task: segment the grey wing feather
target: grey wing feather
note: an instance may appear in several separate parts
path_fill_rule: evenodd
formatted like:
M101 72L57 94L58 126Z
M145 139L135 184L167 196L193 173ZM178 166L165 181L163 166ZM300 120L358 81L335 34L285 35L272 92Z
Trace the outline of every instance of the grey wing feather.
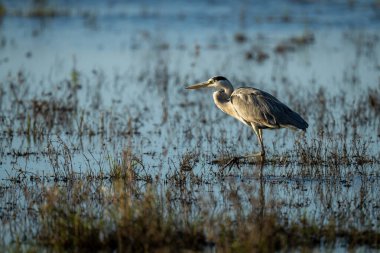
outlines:
M274 128L285 127L298 128L304 130L308 127L307 122L299 115L284 104L279 101L278 99L266 92L252 88L239 88L234 91L231 96L231 102L239 116L243 118L246 121L254 123L263 127Z

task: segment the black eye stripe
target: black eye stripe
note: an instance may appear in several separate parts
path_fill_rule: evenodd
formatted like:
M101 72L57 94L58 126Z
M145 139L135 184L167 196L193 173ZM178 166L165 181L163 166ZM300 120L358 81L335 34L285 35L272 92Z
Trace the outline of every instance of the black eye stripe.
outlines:
M216 81L227 80L225 77L221 76L216 76L212 78L215 82Z

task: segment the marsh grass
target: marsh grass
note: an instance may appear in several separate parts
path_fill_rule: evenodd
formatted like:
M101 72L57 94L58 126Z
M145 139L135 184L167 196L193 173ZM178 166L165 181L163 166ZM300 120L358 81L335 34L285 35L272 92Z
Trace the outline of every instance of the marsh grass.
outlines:
M334 248L339 240L354 248L362 245L379 249L379 173L378 134L372 134L379 129L378 90L368 89L363 91L364 96L355 96L350 100L344 91L333 97L326 88L306 88L304 93L282 73L272 79L283 88L283 102L291 102L294 109L306 118L311 125L305 135L291 135L286 132L273 134L273 150L267 140L268 158L264 161L237 160L226 174L223 167L233 158L255 145L255 136L248 134L237 127L228 127L229 119L210 107L210 97L190 95L183 90L183 86L193 80L187 74L183 76L174 72L169 60L172 45L160 39L154 52L159 60L140 72L111 77L114 82L101 70L93 70L90 74L79 71L75 65L63 80L44 84L43 92L34 91L34 80L26 72L10 73L1 83L0 120L0 158L7 168L7 179L0 181L0 199L1 237L5 247L54 251L92 251L96 250L125 252L148 251L176 252L189 250L198 251L209 249L220 252L267 252ZM286 53L294 53L314 44L314 34L305 34L284 40L274 48L277 57L287 57ZM249 57L261 65L269 56L266 52L254 49ZM349 87L355 87L361 80L355 71L345 77ZM235 35L236 45L249 44L252 40L239 33ZM33 16L55 16L45 9ZM195 45L195 58L203 54L202 47ZM122 88L130 84L134 86L141 85L140 90L129 90ZM148 102L146 90L157 99ZM367 45L375 42L358 40L359 45ZM230 77L242 84L242 77ZM114 100L107 104L105 100L108 95ZM285 140L291 140L293 145L287 145ZM40 160L48 161L40 167Z
M163 190L158 182L146 184L143 188L134 180L117 179L110 181L106 180L94 181L73 180L66 186L58 184L50 186L40 183L25 191L29 191L27 200L36 211L35 221L38 229L21 240L16 240L12 245L17 248L17 245L29 245L30 249L36 248L57 251L107 251L138 252L156 250L163 252L176 252L186 250L200 251L211 248L220 252L238 251L243 252L272 252L278 250L302 249L307 250L320 247L333 248L337 241L344 241L349 248L364 245L375 248L380 248L380 232L369 229L361 230L348 226L337 219L332 219L324 223L302 217L296 221L284 220L276 202L266 203L265 197L264 182L259 181L259 189L247 188L243 191L250 195L248 207L243 208L245 201L242 195L233 187L226 188L224 193L227 206L211 209L212 204L207 196L193 198L192 203L175 197L176 193L173 188Z
M244 158L239 154L227 151L223 152L219 152L215 159L210 161L211 164L219 165L222 168L235 165L254 164L285 166L293 165L310 166L327 166L337 168L341 166L364 165L374 165L380 162L379 157L371 153L369 149L372 145L371 141L361 139L357 136L352 136L351 140L345 138L341 135L333 136L330 135L327 137L322 134L315 138L307 138L303 137L295 139L294 146L294 150L289 150L275 154L264 159L260 158L261 157Z
M130 182L134 181L141 180L148 182L152 182L152 177L146 171L141 159L134 155L130 146L124 150L122 152L120 159L109 159L110 165L110 170L109 175L111 179L119 179Z
M70 11L64 8L56 6L49 4L49 1L41 1L37 0L39 1L32 1L32 3L26 8L18 8L14 9L10 8L7 9L0 1L0 16L6 16L4 15L15 16L19 16L31 18L37 18L41 19L48 18L53 18L65 16L69 16L71 13Z
M47 7L34 7L26 12L25 13L21 13L18 15L34 18L52 18L57 17L66 16L70 15L70 12L67 10L58 9L45 6Z
M249 226L241 226L241 231L238 230L235 239L232 235L233 241L229 241L226 245L233 245L233 250L237 250L243 252L250 252L251 249L255 249L261 252L271 252L282 249L282 250L298 248L303 248L309 251L310 249L319 245L325 245L326 248L332 247L339 240L343 240L348 244L349 248L360 245L367 245L373 247L379 247L380 239L380 234L367 231L358 231L354 229L343 230L335 227L333 222L324 226L319 225L303 219L298 223L286 224L286 225L279 223L276 216L270 216L258 218L255 223L248 222ZM239 224L248 224L245 220Z
M141 158L137 158L130 146L113 158L109 158L109 170L95 170L82 174L74 172L71 152L67 144L59 139L50 143L49 151L54 174L52 182L47 175L42 176L31 174L26 171L20 171L17 177L2 187L1 193L9 199L9 211L4 210L6 215L13 215L18 219L7 217L14 221L33 216L33 223L27 222L11 223L13 242L10 247L20 247L51 251L91 251L95 250L133 252L157 250L165 252L176 252L180 250L191 250L200 251L211 248L221 252L237 251L242 252L268 252L297 249L310 250L316 247L334 248L337 242L343 240L348 247L362 246L380 248L380 234L376 228L366 227L360 229L355 226L347 226L348 217L342 216L338 219L332 218L326 223L321 219L284 219L281 206L285 205L272 200L268 202L264 187L268 187L267 177L253 178L255 183L250 183L249 175L246 182L239 187L230 183L227 175L220 175L211 181L195 169L200 157L198 152L185 152L166 174L164 180L150 177L146 172ZM223 206L217 206L215 201L220 194L201 189L208 185L223 188ZM330 192L325 192L321 189L319 194L327 199L323 203L331 205ZM293 172L289 179L301 176L308 170ZM20 187L23 206L29 207L24 210L19 206L19 191ZM303 177L319 178L318 172L313 172ZM351 178L340 177L344 185L351 182ZM348 205L357 205L362 202L358 199ZM325 170L326 175L332 175L333 171ZM32 233L27 232L31 227L35 228ZM363 191L364 198L370 193ZM238 174L246 173L243 168ZM300 189L305 188L300 181ZM248 203L244 196L249 196ZM336 183L331 182L333 189Z
M6 7L2 4L4 3L0 2L0 17L5 16L7 12Z
M297 36L292 37L284 41L279 43L274 49L275 54L282 54L286 53L293 52L300 49L310 45L314 43L315 39L314 34L309 32L305 32L304 34Z
M70 193L54 188L46 192L45 201L40 210L42 225L39 231L38 242L52 249L61 250L77 250L81 251L102 250L115 250L123 252L138 252L156 250L164 250L173 252L179 249L201 249L205 243L205 238L201 228L194 223L183 221L184 216L174 212L173 209L165 210L163 204L159 202L160 198L153 191L148 189L144 194L140 194L136 197L133 190L127 192L123 182L115 181L109 190L101 190L101 197L101 201L109 204L99 209L85 207L90 199L92 190L86 189L86 185L75 184Z
M341 165L358 165L379 163L378 157L373 155L369 155L368 150L370 144L366 141L359 138L354 138L350 141L346 140L346 139L329 137L325 139L321 138L308 140L304 139L302 141L296 142L296 154L298 157L298 162L304 165L326 165L334 167Z

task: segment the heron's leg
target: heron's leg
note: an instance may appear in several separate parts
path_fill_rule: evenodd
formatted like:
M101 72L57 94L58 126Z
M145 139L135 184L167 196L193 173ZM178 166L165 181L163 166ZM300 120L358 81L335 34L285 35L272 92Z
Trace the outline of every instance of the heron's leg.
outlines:
M259 135L259 139L261 147L261 156L265 156L265 151L263 141L263 134L262 129L258 129Z
M252 124L251 123L252 128L254 131L257 137L261 148L261 152L259 153L254 154L251 156L263 156L261 157L265 156L265 152L263 143L262 130L263 129L259 129L256 125Z

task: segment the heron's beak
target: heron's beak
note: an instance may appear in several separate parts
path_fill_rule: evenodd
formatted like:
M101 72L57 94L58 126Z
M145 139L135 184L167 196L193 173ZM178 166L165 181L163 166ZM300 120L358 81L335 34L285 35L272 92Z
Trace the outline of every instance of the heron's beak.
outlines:
M207 87L209 84L208 80L207 82L203 82L199 83L186 87L186 89L198 89Z

